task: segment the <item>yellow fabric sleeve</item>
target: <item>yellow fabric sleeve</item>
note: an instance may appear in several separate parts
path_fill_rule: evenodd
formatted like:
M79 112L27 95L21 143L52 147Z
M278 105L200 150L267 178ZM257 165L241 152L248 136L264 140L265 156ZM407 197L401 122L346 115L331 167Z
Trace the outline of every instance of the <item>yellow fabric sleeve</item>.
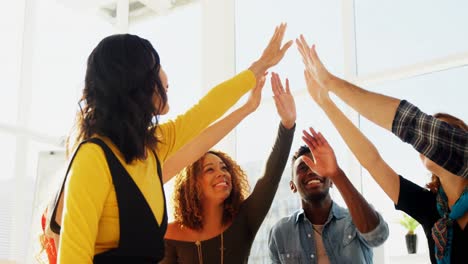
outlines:
M112 184L112 178L102 149L97 145L90 143L82 146L76 156L69 173L65 193L65 201L58 258L59 263L92 263L94 255L117 247L119 240L119 213L115 190ZM156 132L160 142L157 147L156 151L161 163L185 144L196 136L211 123L220 117L248 91L255 86L255 77L252 72L247 70L220 84L211 90L200 101L184 114L159 126ZM102 138L115 154L140 189L151 208L158 222L162 221L164 210L162 187L157 176L156 162L153 155L149 155L147 159L143 161L138 160L126 165L124 157L112 142L106 138Z

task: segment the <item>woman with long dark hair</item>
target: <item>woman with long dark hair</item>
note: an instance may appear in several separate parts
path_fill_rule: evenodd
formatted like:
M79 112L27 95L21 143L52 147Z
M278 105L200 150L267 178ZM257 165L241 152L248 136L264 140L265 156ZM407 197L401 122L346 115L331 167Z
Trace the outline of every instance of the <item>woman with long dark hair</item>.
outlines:
M292 42L282 45L286 24L278 27L262 55L246 70L213 88L195 105L185 113L172 120L162 124L158 124L158 117L168 112L169 108L167 96L168 82L157 52L148 41L137 36L128 34L111 36L102 40L89 56L80 111L77 116L76 132L70 146L76 153L67 177L58 258L58 263L157 263L164 255L163 237L167 226L167 217L160 164L226 112L240 97L255 86L256 80L262 78L266 70L280 61ZM116 156L114 166L120 166L119 173L109 173L109 156ZM81 143L90 139L97 139L104 144Z

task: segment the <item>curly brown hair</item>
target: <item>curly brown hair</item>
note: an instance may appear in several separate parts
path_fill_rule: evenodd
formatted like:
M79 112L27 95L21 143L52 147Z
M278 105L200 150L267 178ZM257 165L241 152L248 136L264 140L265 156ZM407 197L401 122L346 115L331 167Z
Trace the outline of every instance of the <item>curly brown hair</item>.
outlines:
M220 151L211 150L191 165L187 167L176 176L174 191L172 199L174 206L174 215L175 221L181 225L194 230L201 230L203 227L203 216L202 195L199 180L202 174L202 169L204 160L207 154L212 154L217 156L223 161L231 175L232 185L232 190L229 196L224 202L224 212L222 222L224 224L230 223L236 215L242 203L249 194L249 186L247 176L240 166L228 155Z
M462 129L465 131L468 131L468 127L466 123L462 120L456 117L446 113L437 113L433 115L434 117L451 125L452 126ZM431 178L431 182L427 183L426 186L429 190L435 193L437 192L440 186L440 181L438 176L434 174L432 174Z

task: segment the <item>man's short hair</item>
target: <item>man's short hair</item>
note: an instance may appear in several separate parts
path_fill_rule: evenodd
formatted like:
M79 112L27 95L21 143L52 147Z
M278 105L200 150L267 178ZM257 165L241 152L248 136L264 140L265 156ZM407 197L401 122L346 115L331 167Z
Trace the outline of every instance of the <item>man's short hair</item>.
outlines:
M291 176L293 179L294 171L294 162L300 157L307 154L312 153L307 145L303 145L299 147L299 148L295 153L292 158L291 172L292 172Z

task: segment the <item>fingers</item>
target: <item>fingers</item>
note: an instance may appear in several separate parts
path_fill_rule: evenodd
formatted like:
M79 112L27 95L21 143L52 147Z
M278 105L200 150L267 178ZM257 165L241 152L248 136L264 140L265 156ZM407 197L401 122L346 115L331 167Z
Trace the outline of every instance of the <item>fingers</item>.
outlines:
M317 133L311 126L309 129L313 136L317 141L320 145L328 145L328 142L323 135L319 132Z
M276 77L275 73L272 73L272 75L270 79L272 89L274 96L278 96L280 94L278 82Z
M286 92L287 94L291 94L289 83L289 79L287 77L286 80Z
M292 45L294 42L291 40L289 41L285 44L283 46L280 50L281 56L284 56L287 51Z
M303 46L308 48L309 46L309 45L306 40L304 36L301 34L300 37L301 41L303 44Z
M305 67L311 67L315 66L315 62L318 60L318 56L316 54L315 49L315 45L314 45L310 48L309 49L309 45L305 39L305 37L301 34L299 38L295 40L298 47L298 49L303 59L303 63L307 66Z
M275 29L274 33L270 39L269 43L268 44L269 47L272 43L274 43L277 37L279 29L279 26L276 26Z
M315 44L313 44L309 51L310 56L310 60L311 58L313 64L315 65L319 65L323 66L323 65L316 51L316 47Z
M303 63L306 64L306 52L304 48L302 43L297 39L296 38L296 43L298 48L299 54L300 52L302 59L303 57Z
M317 138L318 134L311 126L309 129L309 130L313 137L316 138Z
M273 92L275 96L278 96L284 93L284 89L279 76L277 73L272 73L271 81L272 89Z
M275 27L275 31L268 44L268 46L271 46L276 44L280 45L285 33L287 24L285 23L281 23L280 25Z
M302 34L301 34L299 38L296 39L296 43L298 47L298 49L301 54L303 58L306 58L308 53L309 47Z
M319 132L317 138L323 145L328 146L329 146L329 144L325 137Z
M303 134L302 138L307 145L308 145L311 150L312 151L319 147L323 145L328 145L328 143L321 133L317 133L311 126L309 129L310 132L303 130Z
M287 26L287 24L285 23L281 23L279 27L278 34L278 39L280 42L281 43L282 39L283 41L284 36Z
M312 171L316 172L315 169L316 164L315 163L312 159L305 155L304 156L303 154L302 159L304 162Z
M303 130L303 134L302 138L303 140L308 146L311 151L315 150L319 145L319 144L315 138L310 134L307 131Z

